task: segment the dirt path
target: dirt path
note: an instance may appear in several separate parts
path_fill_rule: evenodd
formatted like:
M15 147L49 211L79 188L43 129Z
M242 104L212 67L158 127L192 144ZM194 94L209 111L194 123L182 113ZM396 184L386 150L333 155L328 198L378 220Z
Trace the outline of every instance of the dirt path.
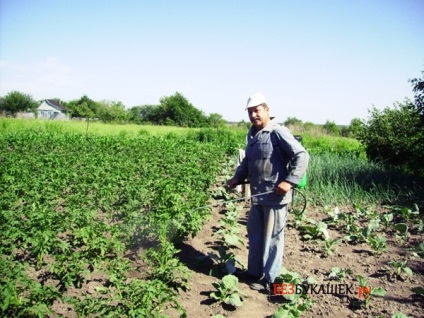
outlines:
M312 276L318 284L329 284L328 277L332 267L349 268L354 272L346 278L345 283L354 285L356 294L359 284L355 277L359 275L366 277L369 285L383 287L387 292L386 296L371 299L369 308L354 310L342 299L333 295L314 294L310 296L314 303L311 309L304 313L301 317L390 317L399 311L412 317L424 317L424 305L423 298L413 294L411 287L424 287L424 263L421 258L411 257L411 253L406 251L405 247L400 248L394 240L388 239L388 249L379 257L373 256L371 247L366 244L351 245L344 243L337 245L335 254L323 258L322 247L316 243L306 241L302 241L299 231L293 227L293 216L290 216L285 234L285 254L284 265L288 270L297 272L305 278ZM209 272L212 267L212 261L201 262L197 261L197 256L204 256L209 252L213 252L217 245L214 233L220 226L219 221L224 215L218 207L212 210L212 216L197 235L177 247L181 249L180 260L189 267L191 274L190 284L191 290L180 293L182 306L186 309L188 318L210 317L219 314L226 317L249 318L270 317L276 312L280 305L268 301L267 295L251 290L247 284L240 282L238 287L249 296L244 299L243 305L235 309L224 306L220 303L212 301L209 295L214 289L211 283L220 281L220 277L210 276ZM409 259L408 266L413 270L414 275L406 280L390 282L387 278L378 274L379 269L393 259L406 257ZM248 212L248 204L246 204L241 213L240 223L245 247L233 251L242 264L246 265L248 248L245 225ZM321 221L325 216L321 211L309 209L307 217ZM422 241L422 237L418 235L412 235L407 242L415 244ZM331 237L340 237L340 233L330 228Z

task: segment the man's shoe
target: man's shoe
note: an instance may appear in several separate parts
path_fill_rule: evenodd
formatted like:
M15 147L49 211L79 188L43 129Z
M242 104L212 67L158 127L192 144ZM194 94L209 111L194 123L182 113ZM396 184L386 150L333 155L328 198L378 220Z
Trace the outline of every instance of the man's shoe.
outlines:
M241 280L252 280L256 281L262 278L249 273L248 271L244 270L239 270L235 272L232 274Z
M266 280L264 278L256 282L255 282L249 285L249 287L253 290L259 291L262 292L268 291L270 287L270 283Z

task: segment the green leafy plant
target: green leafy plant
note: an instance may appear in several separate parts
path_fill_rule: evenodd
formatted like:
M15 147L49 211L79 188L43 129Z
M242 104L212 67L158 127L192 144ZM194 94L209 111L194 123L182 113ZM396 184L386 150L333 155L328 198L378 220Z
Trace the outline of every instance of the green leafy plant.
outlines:
M284 298L288 302L286 302L276 311L272 317L276 318L293 317L299 317L306 311L312 307L313 301L309 299L309 295L305 292L301 293L283 294ZM283 267L279 276L276 281L277 283L281 281L282 283L287 284L293 284L293 286L297 286L305 284L314 284L315 280L313 277L303 278L299 273L292 271L287 270L287 268Z
M307 225L301 225L297 228L303 233L302 237L306 240L312 240L321 238L322 239L330 238L330 236L328 232L326 223L322 222L317 222L312 219L307 220L309 224Z
M389 279L394 280L400 279L401 280L405 280L405 278L404 274L410 276L414 275L412 271L407 265L408 260L400 261L392 260L387 264L391 265L388 267L384 267L382 271L386 271Z
M209 295L210 297L216 300L218 300L232 306L238 307L242 305L243 300L242 296L246 297L247 295L241 292L237 287L238 283L238 278L233 275L227 275L223 277L221 282L215 282L211 284L217 289Z
M244 245L244 241L240 238L240 226L238 223L239 214L238 210L242 208L233 204L232 202L226 203L227 210L224 217L220 220L221 226L219 230L214 233L220 236L220 242L225 246L229 248L235 246Z
M283 304L273 315L272 318L300 318L304 312L305 312L312 307L313 303L313 301L309 299L298 299L294 302L288 303Z
M172 243L167 240L165 235L161 235L160 244L157 248L151 248L147 250L144 259L150 268L147 273L151 279L157 279L174 288L187 290L189 289L188 280L189 276L190 276L188 268L180 262L176 255L179 252Z
M360 287L363 293L364 300L361 302L366 306L364 307L368 307L373 296L385 296L386 292L383 288L379 287L373 287L373 288L368 285L365 277L357 274L356 278L358 279Z
M294 286L305 284L313 284L315 283L315 279L313 277L303 278L299 273L292 271L287 270L287 268L283 267L280 274L277 278L275 282L278 283L280 282L286 284L291 284ZM297 303L298 298L308 299L308 294L306 293L293 293L291 294L283 294L284 298L289 301L295 303Z
M385 230L387 230L390 224L393 220L394 216L393 213L388 213L381 215L381 220L385 228Z
M407 239L409 235L408 229L409 229L408 225L405 223L398 223L394 225L396 232L396 238L400 244L404 244Z
M328 276L329 279L336 280L344 281L347 276L353 273L353 271L352 270L348 268L342 269L338 267L333 267L331 270L330 274Z
M365 217L370 219L374 219L378 217L378 212L374 209L373 209L369 206L363 206L356 204L354 205L355 209L355 213L354 215L359 218L360 217Z
M0 190L1 196L0 229L0 262L10 256L5 266L0 265L0 271L6 279L0 279L1 295L9 295L0 301L2 313L7 316L51 316L51 303L60 299L67 305L73 305L79 316L117 316L159 317L166 306L166 298L175 300L175 288L188 289L187 269L178 261L175 243L198 231L210 213L208 208L196 209L206 206L210 198L209 191L221 168L221 160L233 155L235 149L241 144L245 133L213 130L187 131L183 134L141 134L138 126L132 134L124 125L104 127L94 122L23 122L17 127L18 122L0 119ZM142 256L136 253L141 247L146 250L145 259L148 269L144 274L154 285L128 281L130 270L136 271L133 265L138 264ZM90 281L98 284L93 294L83 293L79 299L64 296L69 287L85 289ZM81 105L85 114L94 113L90 106L96 106L87 97ZM226 268L233 270L235 266L234 255L220 254L226 258ZM235 212L229 211L226 225L234 224ZM162 240L157 236L162 227L166 228L167 240ZM101 272L103 277L91 280L91 275ZM36 275L43 273L42 277L30 279L26 273ZM54 281L58 287L49 289L49 281ZM102 129L108 135L95 132L94 127ZM16 268L12 276L6 273Z
M222 227L214 234L216 234L220 235L220 240L224 246L229 247L227 248L234 247L240 245L244 245L244 241L242 239L241 240L239 227Z
M335 207L333 210L326 206L324 209L324 213L326 213L329 217L323 221L327 223L328 224L338 224L343 218L344 213L341 213L338 207Z
M424 258L424 242L422 242L415 247L416 248L411 249L412 251L412 253L415 257Z
M387 249L387 242L385 237L372 234L372 235L369 236L367 240L368 244L373 248L376 254L376 255L380 255L381 253Z
M419 232L423 232L424 230L424 221L423 219L419 219L414 222L417 226L417 231Z
M328 255L329 256L334 254L335 246L342 240L338 239L325 238L324 248L325 248L326 255Z
M406 221L419 215L419 208L417 204L414 204L412 209L406 207L394 208L394 212L397 213L395 214L402 218Z
M218 254L210 252L207 255L198 257L195 259L198 261L203 261L206 259L210 259L214 262L213 267L211 270L211 274L218 270L220 274L222 273L229 274L233 274L236 270L236 264L243 268L243 266L238 260L236 256L233 252L229 252L227 248L223 246L218 246Z
M346 241L352 243L356 243L359 241L363 240L363 230L356 224L357 218L356 214L350 213L346 213L341 216L345 223L344 232L347 234L342 238Z
M391 318L412 318L411 316L407 316L407 315L401 312L399 312L397 313L392 315Z

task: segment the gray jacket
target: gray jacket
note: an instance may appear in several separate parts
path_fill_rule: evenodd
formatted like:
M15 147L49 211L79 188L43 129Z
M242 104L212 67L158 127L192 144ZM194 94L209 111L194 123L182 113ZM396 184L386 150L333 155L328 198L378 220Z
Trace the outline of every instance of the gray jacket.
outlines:
M252 126L247 135L247 143L245 151L245 156L236 171L235 176L240 182L249 178L252 195L273 191L280 182L287 181L297 185L305 173L308 166L309 159L309 155L305 149L294 137L288 128L279 125L273 117L268 125L255 135L253 135L256 128ZM278 195L273 192L268 194L252 197L252 204L271 206L282 205L291 202L292 196L291 191L283 195Z

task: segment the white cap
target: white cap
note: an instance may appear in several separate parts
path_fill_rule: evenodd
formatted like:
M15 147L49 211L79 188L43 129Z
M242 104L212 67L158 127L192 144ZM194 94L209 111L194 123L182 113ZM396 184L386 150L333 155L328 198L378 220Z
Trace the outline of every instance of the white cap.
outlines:
M252 107L258 106L264 103L266 103L266 99L265 98L262 94L258 92L253 95L249 97L247 102L246 109Z

